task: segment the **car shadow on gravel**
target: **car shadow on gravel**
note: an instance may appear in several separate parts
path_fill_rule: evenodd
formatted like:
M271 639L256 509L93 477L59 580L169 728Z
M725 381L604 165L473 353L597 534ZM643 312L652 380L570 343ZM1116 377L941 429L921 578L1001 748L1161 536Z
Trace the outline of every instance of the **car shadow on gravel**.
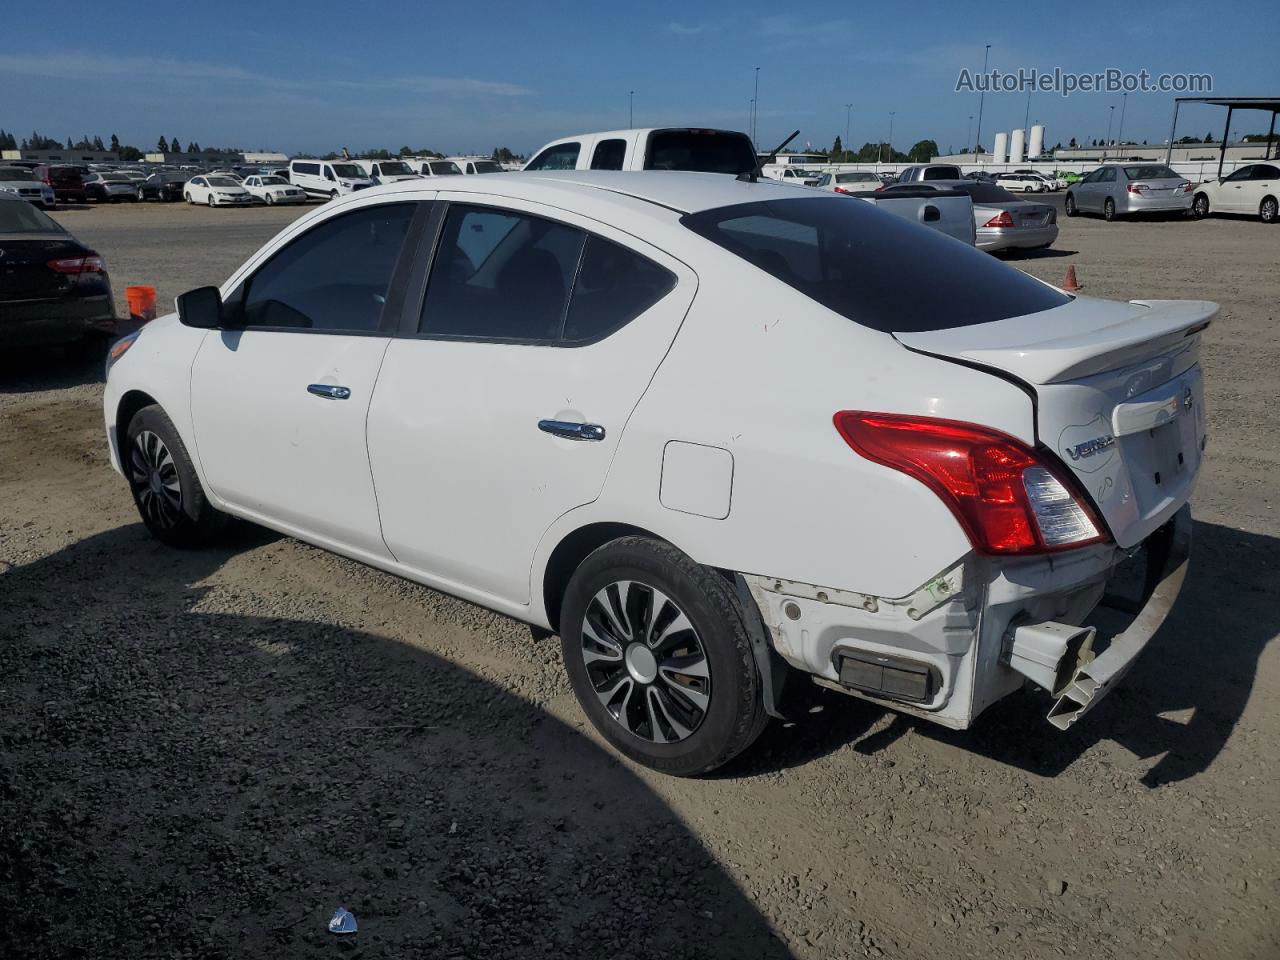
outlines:
M995 252L994 255L999 259L1009 262L1017 262L1046 259L1053 259L1077 256L1079 251L1050 248L1045 249L1009 249Z
M106 342L96 342L93 346L76 344L65 346L33 347L0 351L0 395L24 393L58 389L105 381Z
M160 546L135 523L99 534L0 576L0 916L0 956L14 958L185 956L206 958L285 957L784 957L791 956L748 899L664 802L613 756L530 702L415 646L331 623L205 612L209 588L201 585L225 560L272 537L245 526L221 549L180 553ZM324 926L339 904L355 912L360 932L341 940Z
M1275 607L1275 584L1280 581L1280 540L1198 521L1193 532L1192 564L1172 614L1120 685L1071 729L1061 733L1044 719L1053 701L1040 691L1024 690L991 706L968 731L956 731L899 714L892 714L871 703L802 684L792 693L794 724L774 724L751 751L723 769L723 777L752 776L802 765L850 745L863 754L877 754L909 730L1047 778L1060 774L1100 741L1114 740L1140 758L1156 760L1141 781L1150 788L1195 777L1211 765L1227 743L1248 702L1262 650L1280 634L1280 616Z

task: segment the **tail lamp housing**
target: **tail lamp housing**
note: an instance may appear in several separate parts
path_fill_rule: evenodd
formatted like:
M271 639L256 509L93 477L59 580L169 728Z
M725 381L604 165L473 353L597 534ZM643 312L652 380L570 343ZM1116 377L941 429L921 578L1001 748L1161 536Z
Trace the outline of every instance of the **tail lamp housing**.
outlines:
M987 221L983 226L990 228L1011 228L1015 226L1011 215L1007 210L1003 210L998 214Z
M843 410L834 416L834 426L851 448L865 458L913 477L933 491L951 510L975 549L984 554L1017 555L1048 553L1109 540L1105 527L1072 480L1052 460L1010 435L969 423L941 419Z

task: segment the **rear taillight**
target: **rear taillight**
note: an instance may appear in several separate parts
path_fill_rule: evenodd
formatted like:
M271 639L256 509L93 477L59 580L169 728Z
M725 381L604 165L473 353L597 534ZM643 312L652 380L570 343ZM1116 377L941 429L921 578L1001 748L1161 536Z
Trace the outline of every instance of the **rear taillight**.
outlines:
M865 458L911 476L933 490L953 512L975 549L983 553L1004 555L1040 553L1085 545L1106 539L1103 528L1086 503L1074 493L1071 482L1049 460L1015 438L996 431L958 421L844 410L833 417L836 428L851 448Z
M838 186L833 188L834 192L844 194L849 194L853 192Z
M983 226L991 228L1011 228L1015 225L1009 211L1002 211L987 221Z
M1146 191L1146 186L1142 184L1127 184L1127 192L1140 195Z
M92 255L84 257L55 259L47 262L47 266L54 271L65 274L76 275L83 273L105 272L104 261L100 256Z
M1190 182L1186 182L1182 187L1182 192L1191 192L1193 188L1193 184Z

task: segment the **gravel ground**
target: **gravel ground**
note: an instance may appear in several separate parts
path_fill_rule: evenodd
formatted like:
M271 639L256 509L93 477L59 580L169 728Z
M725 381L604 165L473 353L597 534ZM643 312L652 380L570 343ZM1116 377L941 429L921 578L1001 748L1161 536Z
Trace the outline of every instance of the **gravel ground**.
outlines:
M1197 495L1194 564L1173 622L1110 698L1065 736L1044 723L1044 699L1020 694L992 708L969 733L955 733L815 689L800 723L772 726L750 754L706 780L668 780L616 758L586 725L563 679L556 640L537 642L516 622L246 525L218 549L180 554L152 542L138 522L123 482L108 470L101 427L99 371L45 351L0 358L0 916L0 957L266 957L903 957L1280 957L1279 616L1280 561L1277 282L1280 230L1247 220L1117 223L1066 219L1056 250L1015 265L1055 282L1075 263L1086 293L1114 297L1199 297L1224 305L1205 342L1211 454ZM220 280L299 211L146 206L61 211L56 216L107 257L118 296L128 282L155 282L163 310L176 292ZM324 931L337 905L355 912L361 932L343 940Z

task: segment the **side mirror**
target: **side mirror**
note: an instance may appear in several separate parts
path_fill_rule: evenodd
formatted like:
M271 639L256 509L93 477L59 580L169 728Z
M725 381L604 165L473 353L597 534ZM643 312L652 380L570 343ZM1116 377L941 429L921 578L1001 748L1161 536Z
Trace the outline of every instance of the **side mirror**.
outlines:
M180 322L186 326L202 329L217 329L223 325L223 305L219 289L211 285L191 290L179 296L176 301Z

